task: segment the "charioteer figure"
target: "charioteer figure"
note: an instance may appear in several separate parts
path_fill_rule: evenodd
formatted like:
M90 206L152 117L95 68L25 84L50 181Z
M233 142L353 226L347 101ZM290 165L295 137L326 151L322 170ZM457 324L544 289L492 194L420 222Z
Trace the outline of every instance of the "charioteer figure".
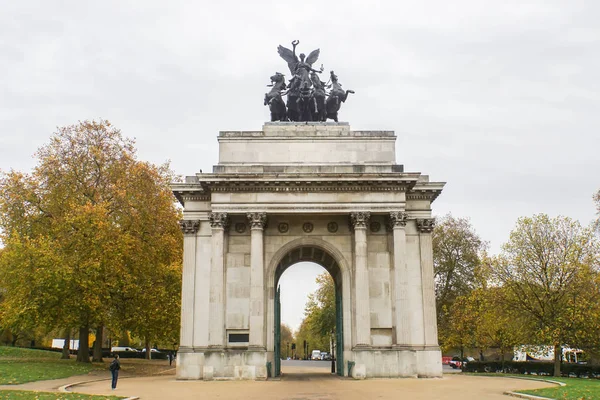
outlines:
M307 58L303 52L297 57L296 48L300 41L295 39L292 43L292 50L282 46L278 46L278 54L287 62L292 78L287 86L282 74L278 73L271 77L273 89L265 95L264 104L270 107L272 121L325 121L329 118L338 121L338 112L342 103L347 99L347 95L354 92L350 90L344 91L338 82L335 74L331 71L331 85L320 80L319 76L324 70L323 64L318 70L313 67L320 55L320 49L313 50ZM282 96L287 96L287 102L283 102ZM331 87L331 91L327 93L326 89ZM287 92L281 92L287 88Z

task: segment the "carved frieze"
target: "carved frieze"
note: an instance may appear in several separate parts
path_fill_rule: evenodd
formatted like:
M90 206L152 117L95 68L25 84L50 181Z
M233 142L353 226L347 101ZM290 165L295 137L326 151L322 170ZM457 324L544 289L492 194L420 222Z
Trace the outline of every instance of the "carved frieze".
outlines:
M338 230L338 225L336 222L332 221L333 222L329 222L327 226L328 232L332 233L336 233Z
M435 224L435 219L433 218L428 218L424 219L416 219L416 223L418 231L422 233L430 233L433 231Z
M195 234L198 232L200 225L200 221L198 220L180 220L179 223L181 229L184 234Z
M215 186L210 187L211 192L365 192L405 192L410 185L409 183L399 182L375 182L371 181L361 182L338 182L330 181L322 182L318 181L312 182L300 182L295 185L290 185L288 180L280 182L254 182L250 183L246 182L207 182Z
M229 218L227 213L223 212L217 212L213 213L210 213L209 217L210 223L212 228L220 228L225 229L228 227L229 223Z
M307 222L303 224L303 231L307 233L309 233L313 231L314 227L312 223L311 222Z
M235 231L238 233L244 233L246 229L246 224L244 223L236 223L235 226Z
M376 221L372 221L370 224L370 230L375 233L380 231L381 227L381 223Z
M266 225L267 221L267 214L264 212L253 212L251 213L247 213L247 217L249 221L252 230L253 229L264 229Z
M350 224L351 228L356 229L366 229L370 219L370 212L366 211L363 211L359 212L352 212L350 215Z
M289 230L289 224L285 222L282 222L278 224L278 231L281 233L287 233Z

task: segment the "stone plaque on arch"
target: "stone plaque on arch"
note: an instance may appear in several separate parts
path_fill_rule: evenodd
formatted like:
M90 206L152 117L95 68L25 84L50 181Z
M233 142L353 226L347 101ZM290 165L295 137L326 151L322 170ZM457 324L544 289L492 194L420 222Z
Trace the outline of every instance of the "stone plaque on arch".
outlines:
M406 172L396 161L394 131L352 131L348 123L316 122L268 122L258 131L219 132L219 162L210 173L201 173L186 177L185 182L173 184L173 192L184 207L184 253L180 349L178 353L177 379L267 379L267 363L275 367L279 349L275 342L277 283L284 270L297 261L311 261L322 265L333 277L339 297L336 301L336 332L338 372L348 375L348 362L354 363L351 374L353 378L390 377L441 377L441 355L437 338L431 234L434 224L431 214L431 204L442 191L444 182L430 182L428 177L417 172Z

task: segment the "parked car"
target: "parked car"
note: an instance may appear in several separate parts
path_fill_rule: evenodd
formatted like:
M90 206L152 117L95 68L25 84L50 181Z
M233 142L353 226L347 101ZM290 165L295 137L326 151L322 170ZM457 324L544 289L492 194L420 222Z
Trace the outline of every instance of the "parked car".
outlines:
M472 357L465 357L461 359L460 357L453 357L448 364L449 365L454 369L459 369L461 368L469 362L476 360Z
M326 352L321 352L321 360L323 360L330 361L332 358L330 353Z
M150 349L151 353L160 353L160 351L154 348ZM144 348L140 351L143 352L145 353L146 352L146 348Z

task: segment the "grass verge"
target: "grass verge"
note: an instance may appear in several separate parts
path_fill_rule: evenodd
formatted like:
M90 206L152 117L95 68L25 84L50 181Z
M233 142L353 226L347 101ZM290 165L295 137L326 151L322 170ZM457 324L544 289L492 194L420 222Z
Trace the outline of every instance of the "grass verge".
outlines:
M571 378L538 377L541 379L561 382L566 384L566 386L559 386L548 388L533 390L528 390L518 391L518 393L528 394L555 399L568 400L591 400L600 399L600 381L593 379Z
M119 400L125 397L111 396L105 396L89 395L74 393L58 393L42 392L24 391L0 390L0 399L5 400Z
M563 383L567 386L557 386L549 388L530 390L518 390L515 392L554 399L563 400L595 400L600 399L600 380L579 378L568 378L545 376L514 374L480 373L465 373L471 376L485 376L515 378L528 379L528 378L542 380L554 381Z

